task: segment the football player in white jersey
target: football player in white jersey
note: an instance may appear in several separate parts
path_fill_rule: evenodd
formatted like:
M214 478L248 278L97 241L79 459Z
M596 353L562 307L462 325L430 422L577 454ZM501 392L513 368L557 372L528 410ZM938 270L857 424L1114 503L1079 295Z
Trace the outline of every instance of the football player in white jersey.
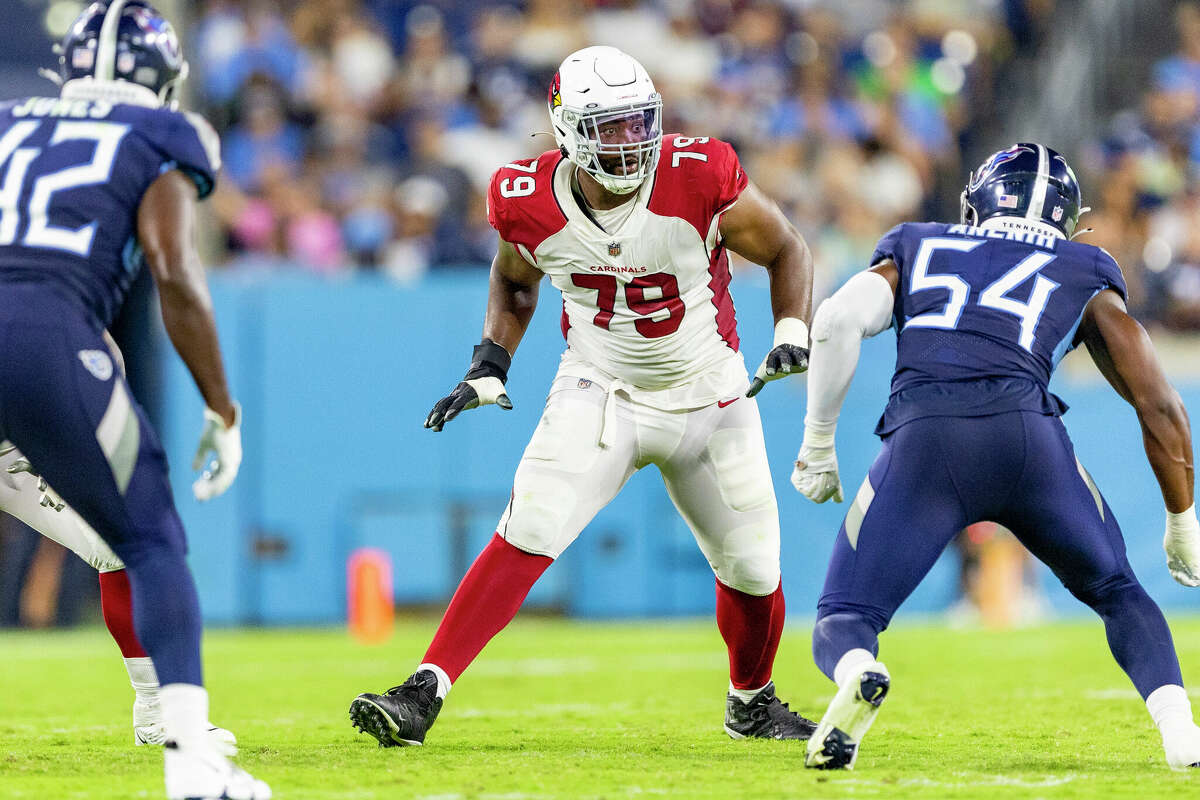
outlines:
M131 587L123 562L91 527L59 497L13 444L4 440L0 445L0 509L74 553L98 571L103 619L120 651L135 695L132 716L135 745L162 745L167 741L159 698L160 685L152 659L146 653L134 629ZM222 750L236 746L234 733L208 723L208 731ZM124 360L115 342L105 330L104 338L118 370L124 375ZM231 483L237 471L232 469L220 478L223 485ZM198 496L211 490L200 480L195 487Z
M770 673L784 622L777 508L755 396L766 382L807 369L813 262L807 245L777 207L749 182L731 146L715 139L661 134L661 98L638 61L612 47L589 47L567 56L551 85L548 102L558 149L502 167L494 175L488 193L489 220L501 236L493 266L483 336L463 381L434 407L424 424L436 432L463 410L489 404L512 408L504 386L510 362L534 311L540 280L547 275L563 295L562 331L568 343L541 420L516 471L512 496L492 539L460 583L423 662L405 683L382 694L361 694L351 703L351 722L386 746L422 743L453 683L491 638L512 619L535 581L639 468L654 463L716 576L716 617L731 660L724 729L733 738L807 739L816 726L777 699ZM738 345L726 249L767 267L776 326L774 345L750 383Z

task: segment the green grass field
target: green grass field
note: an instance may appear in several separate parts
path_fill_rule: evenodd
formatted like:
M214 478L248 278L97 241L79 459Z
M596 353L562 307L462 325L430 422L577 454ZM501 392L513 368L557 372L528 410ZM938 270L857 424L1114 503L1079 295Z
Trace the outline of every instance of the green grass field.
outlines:
M521 619L496 640L455 688L425 747L382 750L350 728L346 707L358 691L384 689L406 678L432 633L433 620L403 621L390 643L370 648L355 643L340 631L214 631L205 638L213 721L235 730L242 743L241 763L272 784L276 798L548 800L552 798L1094 798L1200 797L1200 776L1167 770L1156 733L1141 702L1107 653L1101 625L1090 620L1001 633L902 624L885 634L883 656L893 675L893 689L852 773L804 771L800 743L728 740L721 728L726 676L723 645L712 622L597 624ZM132 746L128 714L132 696L114 646L101 629L61 633L24 632L0 634L0 798L153 798L162 796L160 752ZM781 697L812 716L820 713L833 692L809 659L808 624L797 619L786 632L775 672ZM1187 678L1200 681L1200 620L1175 619L1173 626Z

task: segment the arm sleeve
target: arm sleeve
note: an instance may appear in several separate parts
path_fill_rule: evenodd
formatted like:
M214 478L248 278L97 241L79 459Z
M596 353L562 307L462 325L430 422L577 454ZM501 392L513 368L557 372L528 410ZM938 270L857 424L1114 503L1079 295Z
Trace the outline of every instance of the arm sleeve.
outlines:
M498 191L499 171L495 171L490 179L486 196L486 206L489 225L499 233L500 237L507 240L504 222L501 217L501 199Z
M740 161L732 146L725 142L717 142L716 155L715 159L719 170L719 189L716 199L716 211L722 210L733 204L748 184L748 178L741 166Z
M893 260L899 264L900 260L897 256L897 252L904 228L903 223L890 229L878 242L869 262L869 266L874 266L884 260Z
M855 275L819 307L814 319L812 335L813 342L808 373L808 401L805 422L805 438L828 436L831 444L838 417L856 369L862 340L874 336L890 327L894 296L891 286L883 276L869 270Z
M1111 289L1117 292L1123 300L1128 300L1127 293L1127 288L1121 268L1110 254L1102 248L1097 248L1096 261L1096 269L1103 288Z
M176 169L180 170L194 182L200 199L205 198L213 191L221 164L219 137L210 125L200 116L191 112L179 112L160 108L154 112L161 116L146 128L144 134L161 159L160 174Z

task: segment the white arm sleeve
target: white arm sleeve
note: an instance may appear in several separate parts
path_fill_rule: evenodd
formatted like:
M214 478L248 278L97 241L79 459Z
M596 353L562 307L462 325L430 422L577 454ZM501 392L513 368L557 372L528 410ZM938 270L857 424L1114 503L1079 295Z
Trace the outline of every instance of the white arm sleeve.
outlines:
M862 340L878 334L891 326L895 294L886 278L868 270L854 275L835 294L820 305L814 318L812 332L812 344L807 382L808 398L805 422L805 441L815 446L832 446L837 420L857 365Z

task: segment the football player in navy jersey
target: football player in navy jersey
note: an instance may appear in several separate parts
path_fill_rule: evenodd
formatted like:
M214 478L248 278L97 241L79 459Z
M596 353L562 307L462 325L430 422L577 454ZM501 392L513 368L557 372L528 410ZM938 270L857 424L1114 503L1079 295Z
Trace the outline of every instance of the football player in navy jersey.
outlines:
M142 0L113 0L91 4L68 30L60 50L60 96L0 103L0 415L0 437L12 441L60 496L102 537L126 566L132 590L136 632L157 670L166 739L165 772L168 798L269 799L270 789L233 765L207 732L208 698L203 687L200 652L201 621L195 586L186 563L186 537L172 499L164 452L102 338L143 261L158 284L165 328L206 402L200 451L215 456L194 489L199 500L216 496L230 486L241 460L239 410L228 391L204 274L193 243L195 201L211 192L219 165L217 136L201 118L174 110L174 95L187 70L172 26Z
M879 635L958 530L985 519L1004 525L1080 599L1101 616L1112 653L1141 694L1162 737L1167 763L1173 768L1200 767L1200 740L1166 620L1130 569L1120 528L1095 483L1077 458L1060 418L1067 406L1047 389L1051 374L1066 352L1084 343L1107 380L1137 411L1148 459L1160 485L1166 509L1165 546L1169 571L1183 585L1200 586L1200 529L1193 501L1191 426L1179 396L1168 382L1145 330L1125 310L1125 283L1116 261L1099 247L1070 241L1082 209L1078 182L1063 156L1041 144L1021 143L992 155L971 176L962 197L962 224L901 224L885 235L875 250L870 269L856 275L820 307L814 319L805 434L792 478L797 489L815 502L842 498L833 441L837 419L856 365L862 339L896 326L898 355L889 401L876 430L884 444L839 530L818 609L812 644L816 663L838 689L807 749L807 767L852 768L862 738L890 689L889 671L877 660Z

